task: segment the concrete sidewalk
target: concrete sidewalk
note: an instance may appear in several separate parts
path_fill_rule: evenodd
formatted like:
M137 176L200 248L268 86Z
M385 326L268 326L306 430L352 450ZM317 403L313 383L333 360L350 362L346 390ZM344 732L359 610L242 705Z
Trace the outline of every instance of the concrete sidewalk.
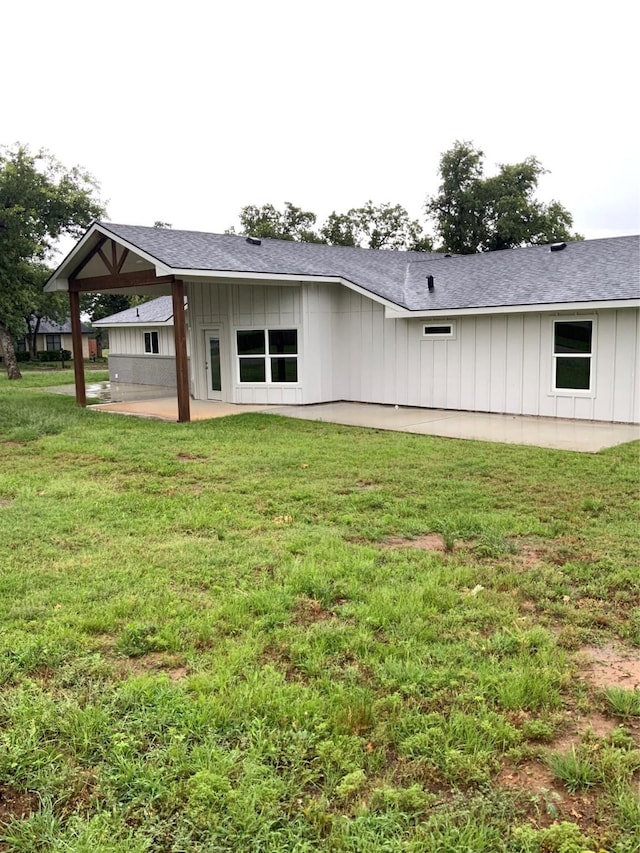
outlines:
M244 405L210 401L191 400L191 419L195 421L252 412L385 430L399 431L444 437L526 445L583 452L593 452L640 438L640 426L549 418L402 407L346 402L290 406ZM95 410L175 421L177 417L177 402L175 396L155 399L100 404L90 407Z

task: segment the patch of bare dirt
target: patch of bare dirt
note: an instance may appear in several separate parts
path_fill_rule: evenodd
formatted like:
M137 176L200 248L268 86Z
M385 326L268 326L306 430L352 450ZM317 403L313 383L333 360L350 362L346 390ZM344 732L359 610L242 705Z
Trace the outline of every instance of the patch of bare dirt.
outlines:
M301 596L296 601L294 606L295 614L295 623L299 625L306 625L329 620L335 617L335 614L328 610L316 599L305 596Z
M382 544L382 547L389 548L400 548L409 547L427 551L446 551L445 546L441 536L432 532L419 537L409 539L393 537L385 540Z
M205 457L193 454L187 453L180 453L177 457L178 461L185 462L197 462L201 463L207 461Z
M582 664L582 672L587 681L598 689L605 689L611 687L618 687L631 690L640 689L640 652L612 643L599 647L583 647L579 653Z
M524 569L529 569L538 564L544 561L546 555L545 551L541 548L528 545L522 545L519 549L519 560Z
M34 792L21 792L9 787L0 786L0 823L5 825L14 819L24 819L34 812L38 810L40 802L39 798Z
M163 652L153 652L146 655L136 658L127 659L119 662L119 667L127 676L132 674L139 675L153 673L161 673L166 675L173 681L179 681L188 675L188 668L184 665L183 661L179 656L167 654Z
M592 828L597 829L601 822L600 810L596 793L590 791L570 794L541 761L531 760L517 766L508 765L503 768L496 781L501 787L513 791L519 791L531 798L529 813L529 820L535 827L545 827L555 822L564 820L577 823L584 832Z
M617 726L617 721L604 715L593 709L587 714L578 715L576 713L569 715L568 726L550 745L551 750L563 753L567 752L578 745L585 735L601 739L607 738Z

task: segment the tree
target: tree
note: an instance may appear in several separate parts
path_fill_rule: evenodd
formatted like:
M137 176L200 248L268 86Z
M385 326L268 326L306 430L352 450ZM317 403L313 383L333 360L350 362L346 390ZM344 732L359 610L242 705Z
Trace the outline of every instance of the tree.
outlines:
M41 321L44 317L59 323L64 322L68 312L68 301L65 294L59 293L44 293L43 288L52 271L49 267L41 263L34 263L27 266L26 271L27 278L24 282L24 294L28 310L24 317L26 328L26 337L29 355L32 360L37 359L37 336L39 332Z
M280 211L270 204L260 206L250 205L243 207L240 213L241 232L258 237L373 248L431 250L431 241L423 232L419 222L410 219L406 210L400 205L385 203L376 206L369 200L363 207L350 209L347 213L332 212L318 232L312 229L317 219L316 215L286 202L284 210ZM228 233L235 233L232 227Z
M305 242L324 242L312 228L316 221L316 215L309 211L305 211L285 201L284 211L278 211L271 203L259 207L255 205L250 205L243 207L240 213L240 225L242 233L256 237L298 241ZM232 226L227 233L236 233Z
M26 332L25 318L32 313L41 298L42 266L52 255L56 240L63 235L79 236L90 222L105 212L97 197L98 185L93 177L80 167L66 168L46 150L31 153L26 145L17 145L12 149L0 147L0 345L9 379L21 378L11 338Z
M571 233L573 219L569 211L556 201L545 204L534 198L539 178L546 172L536 157L529 157L520 163L499 165L498 175L484 178L483 152L468 141L458 142L441 156L439 171L441 180L438 195L427 197L425 208L427 214L434 222L436 232L442 240L442 250L464 254L558 241L582 239L580 235Z
M406 210L399 204L382 203L376 206L369 200L363 207L350 209L345 215L332 212L320 230L321 235L327 243L334 245L356 246L380 249L430 251L432 247L430 238L423 233L422 225L416 220L411 220Z

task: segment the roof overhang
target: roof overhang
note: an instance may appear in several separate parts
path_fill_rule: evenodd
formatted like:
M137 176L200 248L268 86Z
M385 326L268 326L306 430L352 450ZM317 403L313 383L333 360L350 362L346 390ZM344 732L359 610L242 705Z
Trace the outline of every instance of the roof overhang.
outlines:
M410 310L393 305L385 311L385 318L390 319L413 318L434 318L443 317L535 313L574 312L586 312L607 309L640 308L640 299L627 299L625 300L606 300L587 302L530 304L524 305L492 306L453 308L446 308L435 310Z
M44 292L69 292L69 280L87 257L100 245L103 240L111 240L123 247L134 257L154 270L155 276L160 277L171 275L173 271L149 254L120 237L114 234L96 222L92 224L84 235L64 259L45 284Z

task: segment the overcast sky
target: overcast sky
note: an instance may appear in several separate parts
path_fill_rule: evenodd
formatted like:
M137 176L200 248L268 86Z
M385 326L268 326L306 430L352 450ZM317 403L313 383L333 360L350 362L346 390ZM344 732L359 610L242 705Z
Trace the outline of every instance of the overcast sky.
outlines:
M66 165L82 164L99 180L110 221L145 225L162 219L180 228L221 232L235 223L242 205L291 202L325 217L334 209L342 212L367 201L400 203L421 220L425 195L437 192L439 156L457 140L470 140L486 152L485 173L492 174L497 163L513 163L535 154L549 172L540 183L539 198L560 200L573 214L575 228L588 238L640 233L638 95L638 4L630 0L601 2L488 0L436 2L421 0L313 0L253 2L113 0L99 4L69 0L25 0L4 4L2 16L0 143L46 147Z

